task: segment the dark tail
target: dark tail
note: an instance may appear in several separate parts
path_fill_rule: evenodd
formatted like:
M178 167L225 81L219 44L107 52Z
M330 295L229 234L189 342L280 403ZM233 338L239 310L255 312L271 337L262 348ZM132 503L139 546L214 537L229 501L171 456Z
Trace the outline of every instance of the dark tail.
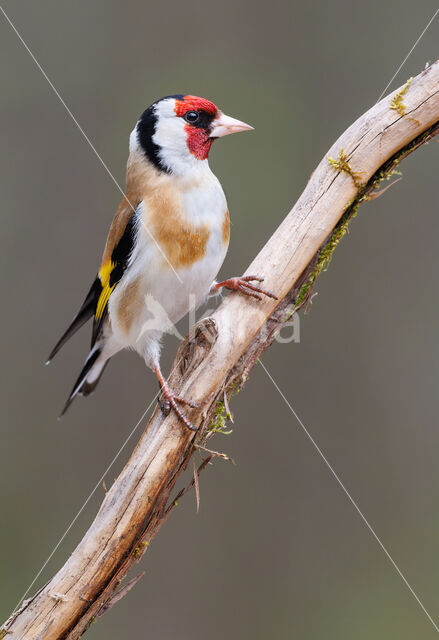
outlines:
M99 294L102 288L99 278L96 278L85 299L79 311L72 321L71 323L52 350L45 364L49 364L52 359L61 348L76 331L80 328L94 315Z
M95 348L90 353L67 400L59 417L60 418L64 415L75 397L78 395L87 396L93 392L99 381L108 362L108 359L103 359L101 349Z

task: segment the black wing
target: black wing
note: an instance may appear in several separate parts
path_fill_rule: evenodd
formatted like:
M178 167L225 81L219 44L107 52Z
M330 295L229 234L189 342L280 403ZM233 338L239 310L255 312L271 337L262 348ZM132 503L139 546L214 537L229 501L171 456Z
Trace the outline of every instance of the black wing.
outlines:
M98 299L94 316L91 345L93 347L99 335L108 312L108 301L112 292L122 277L126 269L135 243L136 227L136 216L132 214L126 226L123 234L113 251L109 260L101 266L99 273L99 278L102 286L102 290Z
M82 306L70 325L56 344L49 356L47 363L49 363L56 354L72 335L86 322L93 316L93 325L91 346L93 347L100 333L108 311L108 300L113 290L124 274L135 242L136 216L132 215L127 223L124 233L115 247L109 260L101 266L99 272L90 289Z

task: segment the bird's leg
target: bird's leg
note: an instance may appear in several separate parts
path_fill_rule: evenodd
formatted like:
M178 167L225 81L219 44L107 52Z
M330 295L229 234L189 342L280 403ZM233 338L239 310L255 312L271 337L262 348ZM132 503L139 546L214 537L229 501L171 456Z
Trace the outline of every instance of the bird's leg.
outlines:
M159 387L159 393L157 397L157 401L161 410L163 414L163 415L167 416L169 414L171 407L169 401L165 398L163 398L162 393L162 387L160 381L158 381Z
M159 402L162 412L167 416L171 408L173 409L179 418L185 425L189 429L196 432L197 430L180 409L177 403L183 404L191 407L192 408L198 408L200 405L175 395L174 393L170 388L166 380L161 373L160 367L157 365L153 368L159 382L162 393L165 398L165 402Z
M279 299L273 293L258 286L252 283L252 281L259 282L263 282L264 278L257 276L245 276L241 277L233 277L221 282L213 284L210 293L213 294L217 293L220 289L224 287L228 289L238 291L262 301L262 294L275 300Z

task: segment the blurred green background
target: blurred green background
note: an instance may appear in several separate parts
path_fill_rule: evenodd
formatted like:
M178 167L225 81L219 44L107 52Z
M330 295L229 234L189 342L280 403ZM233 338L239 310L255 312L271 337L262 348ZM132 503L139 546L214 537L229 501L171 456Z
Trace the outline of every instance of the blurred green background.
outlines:
M226 188L233 222L231 246L222 274L240 274L296 201L317 163L338 135L375 101L438 6L436 1L415 4L401 1L337 2L143 2L28 2L8 0L3 6L117 179L123 185L129 134L142 110L160 96L180 92L210 97L227 113L253 124L256 132L218 142L211 153L211 166ZM0 619L7 617L156 392L156 381L137 356L126 352L112 361L95 396L76 402L61 424L55 420L87 352L89 333L83 330L46 369L44 359L80 304L96 272L107 230L121 195L3 17L1 21L2 224L1 245L2 298L1 335L3 371L1 390L1 436ZM93 640L116 637L173 639L284 638L328 639L433 638L437 634L263 371L256 366L243 393L233 399L234 433L210 442L236 459L237 467L218 460L201 478L201 510L197 516L193 494L185 496L137 568L148 572L132 592L87 632ZM363 205L327 272L320 278L311 313L301 316L301 343L273 346L263 360L432 616L439 620L438 364L437 315L438 147L434 141L403 162L404 179L376 201ZM38 581L48 579L78 543L105 494L100 487ZM439 22L436 18L391 88L395 88L438 57ZM106 477L109 486L129 455L133 440ZM168 369L178 342L171 336L166 342L164 369Z

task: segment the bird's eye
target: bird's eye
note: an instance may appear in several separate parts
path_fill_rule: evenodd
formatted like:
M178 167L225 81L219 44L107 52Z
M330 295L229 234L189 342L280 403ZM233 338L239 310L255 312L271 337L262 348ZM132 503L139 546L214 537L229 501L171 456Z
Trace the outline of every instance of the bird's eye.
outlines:
M192 124L198 121L199 117L199 113L195 111L189 111L184 115L184 119L189 123Z

